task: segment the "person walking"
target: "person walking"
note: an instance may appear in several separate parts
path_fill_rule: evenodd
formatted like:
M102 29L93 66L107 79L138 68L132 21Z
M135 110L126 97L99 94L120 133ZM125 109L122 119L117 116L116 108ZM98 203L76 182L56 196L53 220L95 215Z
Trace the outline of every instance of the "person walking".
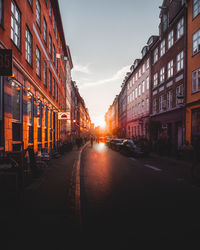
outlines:
M91 144L91 147L93 147L93 142L94 138L92 136L90 140Z

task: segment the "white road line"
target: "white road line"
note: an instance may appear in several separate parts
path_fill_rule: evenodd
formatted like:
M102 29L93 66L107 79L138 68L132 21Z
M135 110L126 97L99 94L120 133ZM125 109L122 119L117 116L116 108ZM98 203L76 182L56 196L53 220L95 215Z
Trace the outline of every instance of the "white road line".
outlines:
M146 164L144 166L152 169L156 171L162 171L162 170L156 167Z
M129 158L134 161L138 161L134 158L133 157Z

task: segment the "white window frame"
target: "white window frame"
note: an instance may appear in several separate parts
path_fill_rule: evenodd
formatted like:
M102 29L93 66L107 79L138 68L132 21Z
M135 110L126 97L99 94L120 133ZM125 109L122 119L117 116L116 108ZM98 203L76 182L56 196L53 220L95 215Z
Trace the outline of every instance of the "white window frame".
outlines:
M160 48L160 57L164 55L165 53L165 41L164 39L161 43Z
M146 69L149 69L149 57L146 62Z
M21 14L16 4L14 3L16 2L11 1L11 39L18 48L20 49L21 45Z
M146 92L145 91L145 81L142 81L142 93Z
M52 55L52 38L50 32L49 35L49 54Z
M138 97L137 88L135 90L135 98L137 98Z
M192 93L195 93L200 91L200 68L192 72Z
M157 99L155 97L153 100L153 114L157 113Z
M41 25L41 6L39 0L36 0L36 22L40 28Z
M198 31L193 34L193 55L197 54L200 50L200 28Z
M141 84L139 84L138 87L138 96L141 96Z
M159 110L161 113L164 109L163 108L164 105L163 105L165 101L164 99L164 95L161 95L159 98Z
M25 36L25 46L26 56L26 60L31 66L32 64L32 35L29 29L27 28L29 27L26 27Z
M179 21L177 25L177 39L179 39L183 36L184 32L184 17L182 17Z
M173 60L172 60L168 62L168 67L167 65L168 69L168 72L167 73L168 79L173 76Z
M173 93L171 89L170 91L167 92L167 108L168 110L172 108L173 97Z
M171 30L168 35L168 49L169 49L173 46L174 42L174 32L175 31Z
M177 56L177 72L178 72L183 69L184 65L184 55L182 50Z
M44 17L43 22L43 38L45 42L46 44L47 42L47 23Z
M148 113L149 109L149 98L146 98L146 110Z
M158 84L158 73L155 73L153 77L153 87L156 87Z
M41 53L38 47L36 45L36 73L40 78L41 76Z
M160 84L164 82L165 80L165 67L163 66L160 70Z
M155 64L158 60L158 46L154 51L154 62Z
M193 18L195 18L200 12L200 0L193 0Z
M148 91L149 87L149 75L146 79L146 88Z

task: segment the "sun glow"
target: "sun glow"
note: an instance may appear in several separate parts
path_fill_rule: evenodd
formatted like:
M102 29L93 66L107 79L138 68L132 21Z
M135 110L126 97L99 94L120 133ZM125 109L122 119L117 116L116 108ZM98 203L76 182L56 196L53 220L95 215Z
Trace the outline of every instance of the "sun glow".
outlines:
M98 117L94 117L94 119L92 119L95 125L95 127L98 126L102 127L100 128L105 128L106 124L104 118L104 116L100 116Z

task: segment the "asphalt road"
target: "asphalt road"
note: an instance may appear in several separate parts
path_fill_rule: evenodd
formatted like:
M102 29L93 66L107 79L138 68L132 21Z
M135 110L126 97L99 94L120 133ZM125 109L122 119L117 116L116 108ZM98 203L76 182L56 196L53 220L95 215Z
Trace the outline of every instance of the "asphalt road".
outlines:
M182 166L172 165L165 161L151 158L139 159L124 156L117 152L113 151L102 143L96 144L92 147L88 146L83 152L81 164L81 221L82 233L85 246L95 249L130 249L139 241L160 241L165 242L169 240L181 241L198 239L200 231L200 189L191 185L187 180L185 175L185 171L176 171Z

